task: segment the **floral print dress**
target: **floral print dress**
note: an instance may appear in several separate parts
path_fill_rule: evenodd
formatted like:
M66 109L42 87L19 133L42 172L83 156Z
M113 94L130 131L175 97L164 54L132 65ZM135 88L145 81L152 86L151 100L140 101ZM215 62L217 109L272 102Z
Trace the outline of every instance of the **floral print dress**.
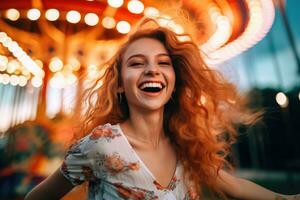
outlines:
M175 173L168 187L162 187L131 146L118 124L114 125L106 124L105 125L96 127L92 132L71 146L60 169L63 175L74 185L78 185L85 181L89 181L88 200L124 200L187 200L194 199L196 195L189 191L182 181L182 166L177 162Z

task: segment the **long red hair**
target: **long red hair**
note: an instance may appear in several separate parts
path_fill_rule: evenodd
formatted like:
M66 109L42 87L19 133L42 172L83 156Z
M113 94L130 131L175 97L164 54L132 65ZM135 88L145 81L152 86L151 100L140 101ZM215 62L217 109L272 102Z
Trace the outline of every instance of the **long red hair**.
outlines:
M141 38L151 38L159 40L167 49L172 60L176 76L175 91L171 98L164 108L164 130L173 142L174 147L180 161L183 165L186 180L194 184L196 191L200 194L204 186L222 195L222 193L218 187L216 182L219 170L225 166L230 166L226 159L230 149L230 145L234 142L237 134L236 129L236 123L250 124L258 117L246 109L244 99L240 97L234 85L228 82L217 72L209 68L205 63L202 58L198 47L189 35L179 35L168 29L157 25L150 27L144 25L152 21L151 19L146 19L140 25L127 39L109 62L104 65L105 72L85 94L89 107L84 115L83 128L77 135L77 139L82 137L97 125L108 123L114 124L123 122L129 117L127 101L124 94L122 96L122 103L118 97L118 88L120 85L120 73L123 54L132 42ZM180 40L181 36L187 36L189 40ZM97 87L101 81L102 85Z

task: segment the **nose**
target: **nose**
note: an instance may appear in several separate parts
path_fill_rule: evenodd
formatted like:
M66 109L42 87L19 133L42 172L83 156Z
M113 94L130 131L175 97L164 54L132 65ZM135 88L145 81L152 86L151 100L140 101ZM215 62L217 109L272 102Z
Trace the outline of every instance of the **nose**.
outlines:
M155 63L151 63L153 64L149 64L145 69L144 74L147 75L159 75L160 72L157 64Z

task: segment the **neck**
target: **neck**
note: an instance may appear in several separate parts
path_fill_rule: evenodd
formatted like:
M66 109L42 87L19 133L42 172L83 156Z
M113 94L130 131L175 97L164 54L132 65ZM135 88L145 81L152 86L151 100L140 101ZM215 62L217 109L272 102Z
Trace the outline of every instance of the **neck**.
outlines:
M138 112L131 110L129 119L123 124L126 128L127 132L126 134L131 137L148 146L150 146L154 148L158 147L161 140L165 137L163 127L163 109L159 110L145 113Z

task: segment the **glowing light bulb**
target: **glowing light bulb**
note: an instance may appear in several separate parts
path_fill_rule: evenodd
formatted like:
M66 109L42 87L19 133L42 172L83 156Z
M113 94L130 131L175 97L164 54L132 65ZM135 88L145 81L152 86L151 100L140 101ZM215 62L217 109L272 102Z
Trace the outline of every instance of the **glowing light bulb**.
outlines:
M164 15L160 17L157 21L158 22L160 26L167 27L167 29L169 25L172 21L171 22L171 17L167 15Z
M130 0L127 6L128 9L131 13L138 14L142 13L144 10L144 5L141 1L137 0Z
M184 32L184 30L182 26L178 24L176 24L174 28L174 32L177 34L183 34Z
M10 82L10 76L7 74L2 74L2 78L0 79L2 79L2 83L6 85L7 84Z
M32 20L33 21L38 20L41 14L39 10L35 8L28 10L27 15L28 19Z
M5 56L1 56L0 54L0 71L5 71L7 67L8 62L8 58Z
M8 62L7 68L7 72L11 74L13 73L19 68L20 64L19 62L15 60L12 60Z
M124 2L123 0L109 0L107 1L109 5L110 6L116 8L118 8L122 6Z
M75 58L70 58L68 62L71 67L72 70L74 71L78 71L80 68L80 62Z
M288 99L286 95L282 92L280 92L276 94L276 101L279 105L280 106L284 108L288 106Z
M10 81L9 81L11 85L15 86L19 84L19 77L15 75L11 75L13 76L10 76Z
M30 72L25 68L22 68L22 74L27 77L30 76Z
M99 19L98 15L94 14L96 13L87 13L85 16L84 20L87 25L91 26L95 26L97 23L98 25Z
M81 18L81 16L79 12L74 10L72 10L68 12L66 16L67 21L70 23L71 23L75 24L79 22Z
M147 7L146 9L145 7L144 14L145 16L149 18L155 18L159 17L159 10L153 7Z
M104 17L102 21L102 23L103 27L107 29L111 29L115 27L116 26L116 22L114 18L110 17Z
M8 35L4 32L0 32L0 41L3 42L3 41L7 36Z
M18 82L19 86L21 86L22 87L26 85L27 83L27 78L25 76L21 75L20 77L19 75L19 84Z
M53 57L55 58L52 58L49 64L49 68L52 72L56 72L62 70L63 66L63 63L61 59L57 57Z
M34 87L38 87L42 86L43 81L42 78L35 76L31 79L31 83Z
M36 58L35 63L41 68L43 68L43 62L41 60L37 59Z
M8 45L8 49L11 51L9 52L14 52L19 49L19 45L14 41L10 42Z
M19 19L20 15L19 11L13 8L12 9L8 9L6 12L6 18L7 18L12 21L15 21Z
M119 21L117 24L116 29L117 27L117 31L123 34L125 34L129 32L131 28L130 24L126 21Z
M2 41L3 46L8 47L12 41L10 37L6 37L4 38L3 39L3 43Z
M59 18L60 14L58 10L56 9L48 9L45 14L46 19L50 21L55 21Z

